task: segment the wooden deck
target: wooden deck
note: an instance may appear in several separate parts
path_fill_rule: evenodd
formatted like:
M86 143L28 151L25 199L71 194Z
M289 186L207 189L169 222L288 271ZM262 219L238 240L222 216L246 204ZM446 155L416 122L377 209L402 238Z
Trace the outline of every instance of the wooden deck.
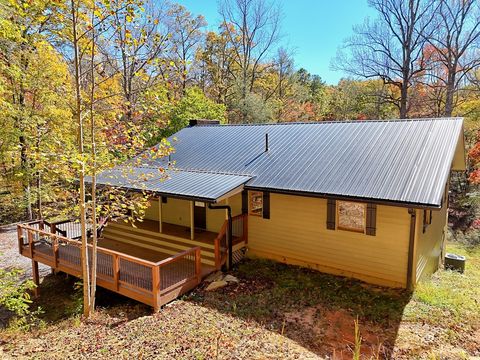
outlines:
M190 228L165 223L161 225L163 232L159 234L159 225L157 221L147 220L135 224L137 229L121 223L111 226L110 231L104 230L107 235L99 238L97 250L97 285L149 305L157 309L172 300L196 287L205 276L214 271L220 269L227 260L228 246L226 241L228 225L226 220L218 234L207 231L195 231L194 241L190 237ZM78 223L71 221L52 223L41 220L32 223L17 225L19 253L32 259L33 280L38 286L38 262L42 263L54 269L82 278L81 241L69 238L78 232ZM247 215L238 215L232 219L233 242L236 248L245 246L247 239ZM89 243L88 250L91 255L92 247Z
M107 249L112 250L116 252L122 253L138 258L147 260L155 263L170 258L171 254L164 253L160 250L154 251L156 250L147 249L143 247L128 244L111 239L106 238L102 238L98 240L98 246ZM214 266L202 264L201 273L202 279L208 275L216 270Z

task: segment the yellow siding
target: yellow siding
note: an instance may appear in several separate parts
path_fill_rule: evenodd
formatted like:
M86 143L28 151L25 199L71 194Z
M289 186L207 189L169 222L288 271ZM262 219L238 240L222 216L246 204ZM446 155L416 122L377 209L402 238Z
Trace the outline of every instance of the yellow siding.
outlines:
M272 193L270 201L270 220L255 216L249 216L249 255L254 256L265 257L288 263L311 267L326 272L353 277L377 284L405 288L409 237L410 217L406 208L377 205L377 232L375 237L353 232L338 230L326 230L327 201L324 199L285 195Z
M455 171L465 171L466 169L465 145L464 134L463 129L460 134L452 163L452 170Z
M207 230L210 231L215 232L219 232L222 226L226 219L226 210L214 209L209 209L207 204L207 215L206 213L207 219ZM225 205L225 201L221 201L218 205Z
M432 210L432 223L426 227L424 234L423 229L423 218L424 214L423 210L417 210L416 217L416 236L415 265L415 278L417 282L426 276L430 275L438 269L445 231L447 224L447 206L445 205L439 210Z
M242 212L242 197L241 193L239 193L233 196L228 199L228 204L231 206L232 210L232 216L236 216L241 214Z
M167 203L162 203L162 216L163 222L190 227L190 202L187 200L176 199L172 198L168 198ZM159 215L158 200L150 200L151 205L146 211L145 218L158 221Z
M162 203L162 216L163 222L173 224L190 227L190 201L180 199L168 198L167 203ZM206 203L207 231L218 232L226 219L226 214L225 210L217 210L209 209ZM150 207L146 209L145 219L159 221L159 213L158 200L153 198L150 202ZM223 200L220 204L226 204Z

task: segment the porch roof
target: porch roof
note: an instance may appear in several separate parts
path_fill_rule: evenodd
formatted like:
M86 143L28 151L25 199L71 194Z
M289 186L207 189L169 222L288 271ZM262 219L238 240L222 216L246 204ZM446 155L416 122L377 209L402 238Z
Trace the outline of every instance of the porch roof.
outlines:
M158 195L172 197L203 201L208 202L216 202L222 199L225 195L229 195L239 192L243 189L243 185L252 178L252 176L227 174L215 172L178 170L176 169L160 170L152 167L117 167L106 171L97 175L97 184L102 185L126 188L138 191L144 190L157 193Z

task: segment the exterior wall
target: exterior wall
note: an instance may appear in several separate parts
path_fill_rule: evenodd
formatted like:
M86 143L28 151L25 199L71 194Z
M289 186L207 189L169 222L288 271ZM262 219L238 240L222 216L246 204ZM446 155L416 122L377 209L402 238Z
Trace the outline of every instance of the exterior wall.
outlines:
M286 195L270 193L270 219L249 215L249 256L268 258L287 263L314 268L324 272L353 277L376 284L397 287L406 287L408 249L410 226L410 216L407 208L377 205L376 235L372 236L343 230L326 230L327 199Z
M227 202L230 206L232 210L232 216L236 216L242 214L242 197L241 193L239 193L235 195L229 198L228 198Z
M190 227L190 200L185 200L172 198L168 198L167 203L162 203L162 216L163 222L173 224ZM226 210L217 210L209 209L207 204L206 215L207 231L219 232L227 216ZM233 216L241 214L241 194L237 194L225 201L225 200L219 202L219 205L225 205L227 202L232 208L232 214ZM159 221L159 212L158 199L150 199L150 207L146 209L145 219Z
M168 198L167 203L162 203L162 216L163 222L184 226L189 227L190 225L190 201L172 198ZM158 199L150 199L151 206L146 211L145 219L148 219L158 221L159 219L159 212Z
M426 227L425 232L423 232L423 224L424 210L417 210L416 217L416 236L414 262L415 273L414 277L417 282L426 277L432 274L438 269L444 244L444 240L447 224L447 201L444 201L443 207L439 210L432 210L432 223Z

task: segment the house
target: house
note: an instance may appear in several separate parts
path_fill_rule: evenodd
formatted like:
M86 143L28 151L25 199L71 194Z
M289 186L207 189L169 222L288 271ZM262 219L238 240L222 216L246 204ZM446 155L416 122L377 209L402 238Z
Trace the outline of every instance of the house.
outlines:
M144 222L133 225L110 221L104 229L99 244L99 285L158 307L194 286L208 273L235 262L243 256L266 258L316 269L323 272L357 278L378 285L412 289L419 280L435 272L443 257L447 219L449 178L451 171L465 171L463 123L461 118L425 119L236 125L221 125L198 121L181 130L171 138L175 151L170 157L154 158L145 153L128 172L120 167L101 173L97 180L99 184L147 191L153 195ZM70 242L67 229L45 222L19 226L19 244L21 253L31 257L42 246L49 248L36 258L48 263L73 273L65 250L57 244ZM161 180L157 168L167 168L168 179ZM50 240L41 242L42 237Z

